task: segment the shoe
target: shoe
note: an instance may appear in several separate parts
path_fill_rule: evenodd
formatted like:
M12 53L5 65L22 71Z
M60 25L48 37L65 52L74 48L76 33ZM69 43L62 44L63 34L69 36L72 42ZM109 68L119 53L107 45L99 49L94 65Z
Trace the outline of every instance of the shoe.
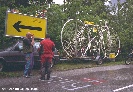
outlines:
M22 75L26 78L30 78L30 76L26 75Z
M50 78L50 76L47 76L47 80L51 79Z
M45 79L48 80L50 80L50 78Z
M42 77L38 80L45 81L45 78L42 78Z

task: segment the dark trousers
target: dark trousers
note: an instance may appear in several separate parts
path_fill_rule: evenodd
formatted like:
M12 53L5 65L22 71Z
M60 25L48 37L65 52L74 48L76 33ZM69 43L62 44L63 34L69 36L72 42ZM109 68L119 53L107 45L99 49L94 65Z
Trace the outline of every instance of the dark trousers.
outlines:
M49 80L51 72L51 62L47 61L49 60L47 58L46 61L41 64L41 78L45 79L45 78L46 74L47 76L46 80L47 78Z

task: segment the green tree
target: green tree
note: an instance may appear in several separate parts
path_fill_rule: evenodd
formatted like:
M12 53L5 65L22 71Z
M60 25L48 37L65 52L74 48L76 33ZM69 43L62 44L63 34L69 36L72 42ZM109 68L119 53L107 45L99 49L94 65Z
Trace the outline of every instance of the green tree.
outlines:
M63 6L58 5L54 4L53 3L49 9L48 8L47 15L47 33L49 33L50 34L53 41L55 42L57 49L60 49L61 47L60 39L60 35L63 25L65 22L65 21L67 18L66 14L63 12Z
M129 51L133 46L133 30L132 32L133 26L133 20L132 22L133 18L133 1L131 0L126 0L126 2L122 3L120 3L120 0L118 0L117 9L116 14L112 16L112 21L111 19L112 26L114 29L115 30L119 33L120 38L121 42L121 47L124 52Z

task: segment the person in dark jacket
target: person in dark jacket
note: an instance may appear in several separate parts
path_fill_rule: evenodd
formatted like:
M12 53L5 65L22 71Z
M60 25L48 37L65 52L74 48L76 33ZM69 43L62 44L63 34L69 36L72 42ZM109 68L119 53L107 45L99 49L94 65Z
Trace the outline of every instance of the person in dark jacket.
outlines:
M33 51L34 40L34 36L29 32L25 35L27 36L23 39L23 51L25 55L26 65L25 64L24 77L28 78L29 77L30 77L32 69L34 64Z

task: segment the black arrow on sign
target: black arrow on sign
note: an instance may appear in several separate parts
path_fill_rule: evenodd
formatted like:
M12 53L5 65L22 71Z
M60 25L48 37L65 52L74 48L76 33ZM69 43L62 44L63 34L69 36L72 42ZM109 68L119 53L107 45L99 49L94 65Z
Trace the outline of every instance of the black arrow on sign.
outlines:
M26 29L33 30L42 31L42 28L40 27L34 27L30 26L20 25L21 21L16 22L13 26L18 32L22 32L20 30L20 27L22 29Z

